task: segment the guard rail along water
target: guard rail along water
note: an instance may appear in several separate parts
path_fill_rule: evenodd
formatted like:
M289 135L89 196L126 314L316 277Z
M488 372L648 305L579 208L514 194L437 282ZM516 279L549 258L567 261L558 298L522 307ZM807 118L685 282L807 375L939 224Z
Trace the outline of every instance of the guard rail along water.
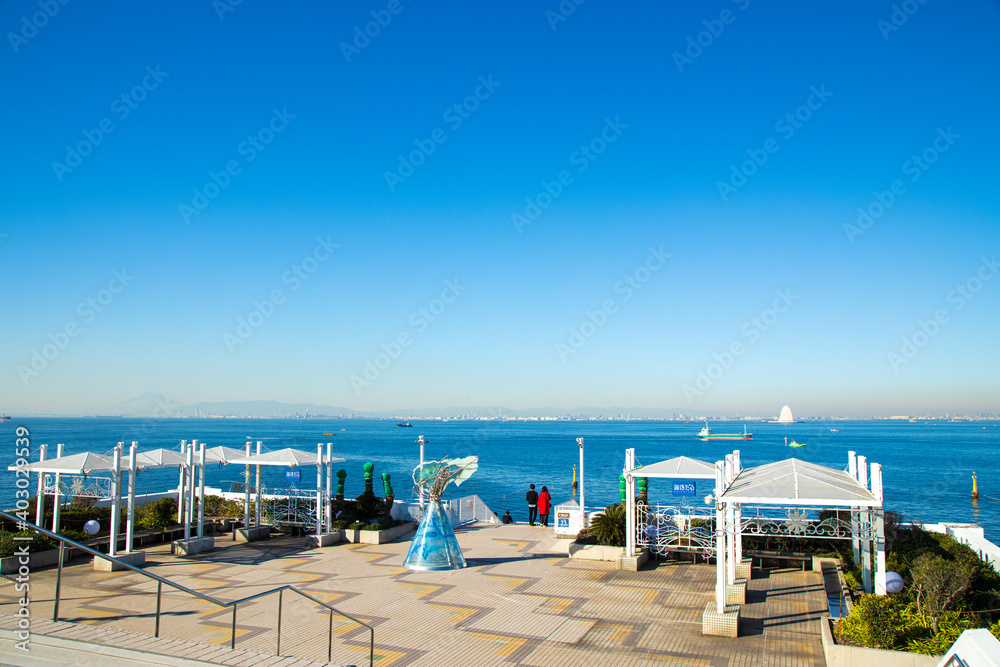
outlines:
M223 608L232 607L232 628L230 648L235 650L237 609L239 604L267 596L278 592L277 633L276 655L280 656L281 640L281 616L283 592L287 590L294 592L329 610L328 662L332 660L333 614L336 614L368 629L370 633L369 667L374 664L374 627L330 605L291 585L287 585L233 601L225 602L193 590L79 543L63 536L20 519L4 511L0 511L0 516L25 530L33 530L59 542L59 553L53 612L53 621L59 621L60 592L65 546L67 544L86 553L110 561L158 582L157 589L154 637L159 637L162 588L164 584L178 590Z

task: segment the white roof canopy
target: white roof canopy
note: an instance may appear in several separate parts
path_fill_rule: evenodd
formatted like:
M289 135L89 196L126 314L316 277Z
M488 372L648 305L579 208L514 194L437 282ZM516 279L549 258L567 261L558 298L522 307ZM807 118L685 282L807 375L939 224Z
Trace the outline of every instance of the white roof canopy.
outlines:
M93 472L108 472L113 471L113 461L111 457L87 452L47 460L30 464L20 469L30 472L43 473L57 473L83 475L88 475ZM17 466L9 466L8 470L17 470Z
M236 464L263 465L294 467L305 465L317 465L317 453L287 448L278 451L268 452L248 457L244 455L228 460L227 463ZM343 462L347 459L339 457L332 457L328 459L324 454L322 458L323 463Z
M747 504L778 505L784 503L804 505L846 506L853 507L880 507L883 503L846 472L793 458L752 468L745 468L722 495L720 501Z
M714 464L683 456L645 466L635 468L624 472L625 476L654 478L716 479L716 468Z
M222 446L206 447L206 463L211 462L220 462L224 464L230 463L237 458L245 458L246 453L245 450ZM196 450L194 455L196 463L198 460L198 451Z
M183 465L186 461L186 457L179 452L165 449L158 449L145 452L137 452L136 461L137 467L146 469L150 469L172 467ZM128 459L126 454L123 458L123 467L127 467L127 463Z

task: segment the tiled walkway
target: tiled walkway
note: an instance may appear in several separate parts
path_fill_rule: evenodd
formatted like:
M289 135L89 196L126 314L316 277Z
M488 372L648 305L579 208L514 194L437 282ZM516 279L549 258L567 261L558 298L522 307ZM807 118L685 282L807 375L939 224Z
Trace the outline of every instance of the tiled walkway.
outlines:
M792 570L754 570L737 640L701 636L701 614L713 593L715 566L671 563L650 564L641 572L619 572L612 563L567 559L565 543L539 527L477 525L457 531L469 568L452 572L412 572L401 567L409 542L380 545L343 544L308 551L302 538L279 538L251 544L236 544L219 537L215 551L188 558L170 557L168 545L147 549L147 569L191 588L228 601L290 583L375 626L376 664L382 667L433 665L526 665L545 667L592 665L824 665L818 624L826 605L821 573ZM128 631L134 649L136 633L153 634L156 583L132 572L98 573L83 559L64 569L60 620L98 628ZM161 637L180 640L170 652L191 650L190 644L228 649L232 611L164 589ZM301 597L285 593L282 611L281 655L325 662L330 619L324 609ZM239 606L237 621L237 648L274 656L276 644L277 595ZM367 664L367 630L340 618L334 618L334 664ZM51 620L55 569L31 573L32 615ZM0 614L12 614L17 596L11 583L0 584ZM194 650L200 659L228 664L225 651ZM145 649L153 652L164 651L153 641ZM117 640L107 635L98 641L108 644Z

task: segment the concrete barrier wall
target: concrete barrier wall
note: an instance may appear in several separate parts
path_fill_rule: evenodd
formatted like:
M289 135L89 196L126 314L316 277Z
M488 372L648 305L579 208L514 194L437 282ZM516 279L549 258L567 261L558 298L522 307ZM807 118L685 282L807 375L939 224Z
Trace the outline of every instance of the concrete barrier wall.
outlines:
M937 667L942 656L930 656L900 651L892 651L849 646L835 643L831 623L831 619L827 616L822 619L821 624L822 640L827 667Z

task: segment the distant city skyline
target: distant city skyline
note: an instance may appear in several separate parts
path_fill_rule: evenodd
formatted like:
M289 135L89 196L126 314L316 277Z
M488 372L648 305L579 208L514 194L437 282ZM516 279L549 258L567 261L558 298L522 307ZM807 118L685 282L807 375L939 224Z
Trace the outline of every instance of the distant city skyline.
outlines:
M256 3L78 4L5 3L1 8L0 86L8 92L0 233L4 323L0 335L0 413L78 413L156 392L179 404L259 400L348 407L366 413L479 404L562 411L601 404L706 414L775 413L788 403L798 415L994 414L1000 411L1000 279L1000 188L996 188L1000 95L1000 3L918 3L904 13L891 2L806 3L780 7L744 0L691 3L478 4L460 8L374 1L289 7Z

